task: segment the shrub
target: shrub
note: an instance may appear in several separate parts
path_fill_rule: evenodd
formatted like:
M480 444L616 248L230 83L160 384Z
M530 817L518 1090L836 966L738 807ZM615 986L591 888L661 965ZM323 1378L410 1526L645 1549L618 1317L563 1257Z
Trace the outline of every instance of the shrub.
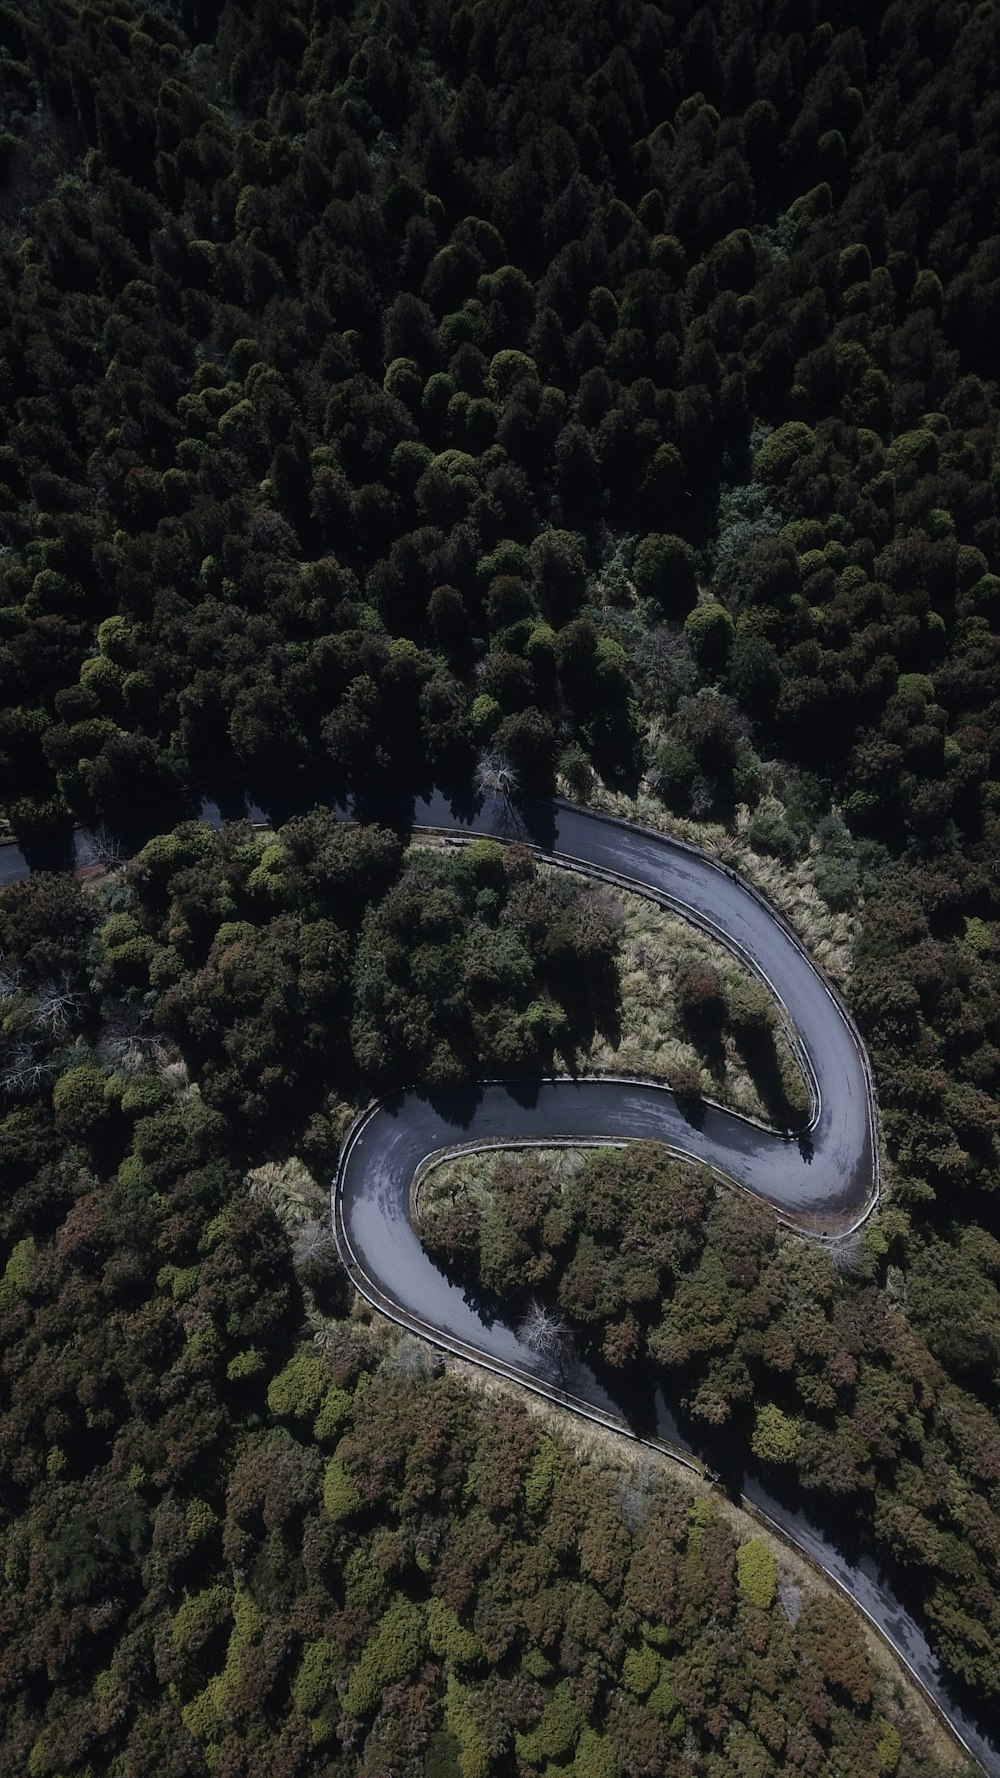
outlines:
M683 616L690 611L697 594L693 550L684 540L674 535L653 533L644 538L637 546L633 560L632 571L637 592L641 598L653 600L671 616Z
M73 1137L82 1138L94 1131L105 1115L106 1102L104 1096L105 1077L100 1068L91 1064L79 1064L71 1068L58 1079L53 1090L53 1107L57 1127Z
M435 1597L427 1603L427 1624L428 1638L432 1652L449 1663L464 1664L471 1663L482 1657L482 1646L474 1633L463 1625L455 1612L440 1599Z
M751 1602L763 1610L768 1610L774 1600L777 1589L777 1571L774 1559L769 1549L760 1539L754 1539L737 1549L737 1575L740 1588Z
M402 1595L398 1595L380 1621L372 1637L363 1651L343 1696L343 1710L348 1716L361 1717L370 1714L378 1705L386 1687L405 1678L420 1662L427 1649L427 1628L422 1608Z
M362 1504L362 1498L352 1477L338 1458L332 1456L326 1467L323 1488L323 1503L325 1512L336 1523L350 1517L359 1510Z
M759 1460L777 1464L790 1464L796 1461L801 1439L801 1430L797 1420L787 1415L774 1404L765 1402L758 1407L751 1439L751 1450Z
M267 1402L271 1413L278 1417L304 1422L314 1420L329 1384L329 1374L326 1364L317 1354L304 1349L297 1353L272 1380L267 1391Z
M36 1267L36 1245L33 1237L27 1236L18 1242L11 1251L0 1284L0 1310L6 1310L23 1294L29 1289Z
M815 443L815 435L810 427L801 421L789 421L776 429L756 453L753 462L754 478L770 484L780 484L786 481L796 462L812 451Z
M641 1645L628 1650L623 1664L622 1677L624 1686L638 1697L646 1697L652 1690L660 1675L660 1659L654 1650L646 1645Z
M515 1743L520 1759L535 1764L541 1764L547 1760L565 1760L575 1746L584 1721L582 1712L565 1684L560 1684L552 1693L545 1704L540 1721L528 1734L517 1734Z
M299 1712L313 1719L320 1719L325 1708L336 1695L336 1677L341 1658L336 1645L325 1639L307 1644L291 1687L293 1700Z
M938 465L938 440L932 432L925 428L918 428L898 436L890 446L887 453L888 468L894 473L907 472L914 477L935 473Z
M543 1437L533 1460L525 1481L525 1503L529 1512L536 1516L544 1512L552 1495L553 1488L563 1466L562 1456L558 1448L550 1438Z
M340 1430L350 1413L352 1405L352 1398L349 1392L331 1383L326 1391L313 1424L313 1436L320 1445L329 1445L335 1442Z
M734 634L734 622L730 612L718 601L713 599L695 606L685 619L684 632L699 665L707 672L721 672L727 664Z
M231 1619L229 1588L224 1584L218 1583L185 1598L171 1619L171 1637L175 1648L185 1656L185 1663L190 1672L206 1677L212 1670L211 1663L213 1655L219 1652L223 1636L228 1637Z

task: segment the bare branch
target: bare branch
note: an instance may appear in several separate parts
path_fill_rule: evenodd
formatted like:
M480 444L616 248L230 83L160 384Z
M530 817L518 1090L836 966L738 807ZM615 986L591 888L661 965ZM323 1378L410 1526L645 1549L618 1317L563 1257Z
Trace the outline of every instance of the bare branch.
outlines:
M557 1365L561 1374L564 1361L571 1348L571 1338L567 1322L558 1310L548 1308L536 1300L531 1304L517 1329L519 1339L534 1355L547 1365Z
M292 1238L292 1255L296 1268L314 1275L325 1274L339 1267L339 1256L333 1232L329 1225L317 1220L309 1220L294 1227Z
M36 1091L47 1076L55 1071L55 1061L38 1053L28 1043L21 1043L13 1050L0 1071L0 1088L9 1097L25 1097Z
M51 1036L63 1035L78 1021L82 1008L82 996L71 987L68 975L64 972L58 981L47 981L42 984L37 994L30 1021L38 1028Z
M474 781L476 791L480 796L499 795L508 803L520 792L520 784L517 772L507 757L498 751L491 751L483 755L477 766Z
M622 1520L628 1530L634 1534L642 1528L649 1516L658 1473L655 1462L649 1452L641 1452L630 1472L622 1473L618 1485L619 1504Z
M18 966L8 961L0 951L0 1002L15 998L22 990L22 977Z
M857 1229L844 1236L823 1244L823 1249L830 1263L842 1274L856 1274L864 1269L867 1257L863 1230Z
M425 1342L405 1334L386 1361L386 1367L394 1372L398 1377L414 1384L422 1383L441 1370L440 1356Z
M152 1029L148 1016L142 1009L134 1007L119 1007L105 1021L97 1046L100 1057L118 1073L133 1075L151 1072L162 1066L168 1056L161 1037Z
M801 1613L802 1595L800 1586L790 1572L779 1568L777 1592L779 1604L785 1616L794 1629Z
M93 831L81 830L79 834L79 863L82 868L97 868L101 870L111 870L121 862L122 852L122 842L116 837L103 824Z

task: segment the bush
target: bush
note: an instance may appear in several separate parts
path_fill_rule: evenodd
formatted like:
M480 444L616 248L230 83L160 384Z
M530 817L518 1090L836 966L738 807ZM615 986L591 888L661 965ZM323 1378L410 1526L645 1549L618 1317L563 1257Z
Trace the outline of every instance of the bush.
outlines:
M423 1608L399 1594L380 1621L372 1637L363 1651L343 1696L343 1708L346 1715L359 1718L370 1714L379 1704L386 1687L405 1678L419 1664L427 1649L427 1629Z
M362 1498L352 1477L338 1458L332 1456L326 1467L323 1488L323 1506L328 1517L337 1523L352 1516L362 1505Z
M310 1423L315 1417L329 1385L329 1371L322 1358L307 1349L298 1352L272 1380L267 1391L267 1406L275 1417Z
M737 1549L737 1575L740 1588L749 1600L761 1609L767 1610L773 1602L777 1591L777 1570L774 1558L767 1546L760 1539L754 1539Z
M660 1675L660 1658L652 1648L644 1644L628 1650L623 1664L622 1679L625 1687L639 1697L646 1697L652 1690Z
M680 618L690 612L697 594L694 553L688 543L673 534L654 534L647 535L637 546L632 565L633 578L639 597L653 601L670 616Z
M541 1764L547 1760L564 1761L573 1750L584 1723L583 1713L565 1684L560 1684L548 1698L537 1726L527 1734L519 1734L514 1738L519 1758L533 1764Z
M889 447L887 454L888 469L895 474L907 473L914 478L922 475L935 473L938 465L938 440L932 432L924 427L900 435Z
M222 1583L217 1583L195 1594L187 1596L171 1619L171 1637L174 1647L182 1657L184 1675L188 1686L193 1686L208 1679L221 1655L231 1629L231 1595L229 1587Z
M725 668L729 658L734 632L734 621L727 609L717 600L712 599L695 606L685 619L684 632L698 663L706 672L721 673Z
M533 1460L525 1481L525 1502L528 1512L536 1517L545 1511L551 1498L553 1489L563 1466L562 1456L557 1445L549 1438L543 1437Z
M291 1690L295 1706L302 1714L319 1720L326 1707L336 1696L336 1679L342 1658L336 1645L325 1639L306 1644Z
M429 1600L427 1607L427 1622L428 1638L432 1652L450 1664L468 1664L482 1658L482 1646L474 1633L463 1625L455 1612L439 1598L434 1597Z
M477 887L498 886L502 883L504 874L504 847L499 841L483 838L471 842L464 847L461 855L464 868Z
M34 1237L28 1236L17 1242L9 1255L0 1285L0 1310L7 1310L29 1289L37 1266L37 1250Z
M58 1079L53 1090L53 1107L57 1128L76 1138L85 1138L96 1130L106 1115L106 1103L104 1095L105 1076L100 1068L91 1064L79 1064L71 1068Z
M327 1446L335 1442L341 1428L350 1414L353 1399L347 1391L330 1382L324 1395L313 1425L313 1435L318 1443Z
M765 1402L757 1408L751 1443L751 1451L760 1461L778 1464L791 1464L796 1461L801 1441L801 1429L798 1421L787 1415L774 1404Z
M753 462L754 478L772 485L780 485L785 482L797 462L811 452L815 444L815 435L810 427L801 421L789 421L776 429L756 453Z

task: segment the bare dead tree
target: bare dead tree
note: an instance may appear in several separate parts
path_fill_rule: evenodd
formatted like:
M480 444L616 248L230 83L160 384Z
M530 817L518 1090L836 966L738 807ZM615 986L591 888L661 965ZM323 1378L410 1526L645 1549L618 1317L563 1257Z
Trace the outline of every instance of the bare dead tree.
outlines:
M499 795L508 804L519 794L520 784L517 772L507 757L498 751L489 751L482 756L476 768L474 783L477 793L482 796Z
M98 1052L101 1058L119 1073L133 1075L151 1072L165 1061L167 1054L161 1037L153 1030L148 1016L142 1009L135 1007L121 1007L115 1009L105 1022L98 1044Z
M519 1339L537 1358L547 1365L557 1367L561 1379L565 1360L571 1348L571 1337L567 1322L559 1311L545 1306L534 1299L519 1325L517 1331Z
M57 981L47 981L42 984L36 995L30 1021L34 1026L52 1037L62 1036L78 1021L82 1008L82 998L78 991L71 987L68 975L64 972Z
M22 979L20 970L0 952L0 1003L12 999L22 992Z
M855 1274L863 1270L867 1257L863 1230L857 1229L840 1238L823 1243L823 1249L830 1263L842 1274Z
M94 830L81 830L79 837L79 863L84 868L96 868L105 871L113 869L122 861L122 842L103 825Z
M516 804L521 788L518 773L508 758L496 749L482 755L476 769L474 783L477 794L483 798L495 798L500 800L500 835L506 839L523 837L523 824Z
M777 1589L778 1602L782 1611L794 1629L801 1613L802 1597L801 1587L791 1573L783 1569L779 1569Z
M441 1362L438 1354L425 1342L409 1335L404 1335L396 1346L386 1364L399 1377L414 1384L422 1383L440 1370Z
M297 1225L292 1233L292 1254L295 1267L308 1276L317 1277L327 1274L339 1266L339 1255L331 1226L317 1220L310 1219Z
M642 1451L638 1456L631 1470L620 1475L618 1486L619 1505L622 1520L628 1530L634 1534L640 1530L649 1517L658 1473L655 1461L649 1451Z
M36 1091L46 1077L55 1072L55 1064L53 1060L37 1051L28 1043L21 1042L13 1048L0 1069L0 1089L10 1098L27 1096Z

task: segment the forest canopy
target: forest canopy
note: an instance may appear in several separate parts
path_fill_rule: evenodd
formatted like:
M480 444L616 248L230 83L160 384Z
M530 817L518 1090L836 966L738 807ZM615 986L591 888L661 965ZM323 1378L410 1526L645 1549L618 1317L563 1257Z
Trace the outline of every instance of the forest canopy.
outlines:
M317 3L311 0L42 0L0 6L0 810L34 866L63 864L74 821L129 863L85 887L46 869L0 896L3 1121L0 1735L30 1777L572 1771L580 1775L934 1770L934 1759L871 1679L856 1624L824 1605L794 1610L718 1513L670 1500L643 1522L514 1408L500 1425L352 1317L315 1199L353 1110L375 1090L516 1069L540 1073L613 1022L616 938L594 897L551 887L517 854L414 860L382 824L335 835L317 796L471 783L485 756L528 790L632 796L659 820L711 824L810 884L854 935L850 1003L871 1049L886 1151L887 1203L856 1279L789 1257L775 1232L692 1181L689 1270L577 1322L610 1359L652 1342L692 1414L725 1422L859 1517L905 1576L951 1683L991 1698L1000 1659L996 1443L1000 1338L1000 940L997 927L999 531L996 480L1000 67L993 0L739 0ZM272 834L193 823L203 787L224 782L282 806ZM601 1241L577 1223L551 1249L556 1277L573 1239L604 1288ZM787 1325L797 1289L820 1292L809 1324ZM563 1295L587 1283L579 1251Z

